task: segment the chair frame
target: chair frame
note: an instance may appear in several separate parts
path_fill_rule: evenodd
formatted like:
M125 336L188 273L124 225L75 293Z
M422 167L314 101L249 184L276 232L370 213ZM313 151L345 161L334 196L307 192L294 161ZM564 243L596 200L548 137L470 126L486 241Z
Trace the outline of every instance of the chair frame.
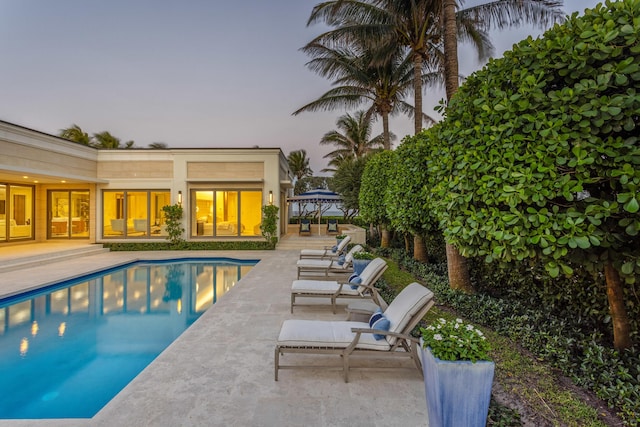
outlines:
M329 278L329 274L333 274L332 278L339 276L347 276L353 273L352 261L353 261L352 255L365 249L360 245L354 245L345 256L345 263L341 266L334 266L336 260L330 259L320 259L302 258L297 261L297 279L300 279L302 274L306 273L310 277L317 278L322 277ZM314 275L312 276L313 273L323 273L323 276Z
M335 219L328 219L327 222L327 235L334 235L332 234L338 235L339 233L339 224L337 220Z
M358 294L347 294L343 293L343 289L352 285L349 283L335 281L338 285L337 290L331 293L323 293L299 291L291 290L291 313L293 313L294 306L308 306L311 304L296 304L296 298L330 298L332 310L335 315L336 311L338 298L353 299L369 299L379 306L381 304L378 292L374 285L380 279L389 265L385 262L372 276L368 283L362 283L358 285ZM324 284L331 283L324 280L316 280ZM313 280L308 280L312 282Z
M350 241L352 237L348 236L343 239L340 242L337 246L336 252L332 251L333 246L325 246L324 249L304 249L300 251L299 259L335 259L341 255L345 250Z
M300 223L299 234L300 235L306 234L311 235L311 221L308 219L300 219ZM303 232L303 224L308 226L308 230L304 230Z
M431 293L431 297L424 304L411 318L401 332L394 332L357 327L350 329L354 335L353 340L346 347L338 345L334 347L326 346L322 347L316 346L311 342L306 346L291 346L281 343L276 344L274 356L275 381L278 381L278 373L280 369L296 369L341 368L336 365L319 366L315 365L281 365L279 356L287 353L340 355L342 362L342 369L345 382L349 383L349 372L352 367L350 361L351 356L380 356L392 358L407 358L412 359L421 376L423 375L421 361L418 353L419 339L410 335L415 326L420 322L435 303L433 293ZM388 350L361 349L357 347L361 335L373 333L395 338L395 341ZM352 322L361 326L362 322Z

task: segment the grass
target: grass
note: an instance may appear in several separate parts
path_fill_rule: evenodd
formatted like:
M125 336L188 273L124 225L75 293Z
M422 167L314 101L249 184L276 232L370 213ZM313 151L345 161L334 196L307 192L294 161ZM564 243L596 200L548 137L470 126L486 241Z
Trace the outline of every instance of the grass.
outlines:
M585 426L594 427L607 425L598 419L598 411L580 396L575 387L569 386L566 382L560 381L558 375L550 368L522 349L515 343L485 328L481 328L492 344L492 356L497 365L494 380L494 393L489 414L488 425L499 426L517 426L522 425L521 417L534 418L537 425L563 426ZM383 283L381 287L381 294L388 302L403 288L411 282L418 281L411 274L401 269L393 260L387 259L388 267L383 276ZM440 317L451 318L462 317L445 307L436 306L429 311L424 320L427 324Z

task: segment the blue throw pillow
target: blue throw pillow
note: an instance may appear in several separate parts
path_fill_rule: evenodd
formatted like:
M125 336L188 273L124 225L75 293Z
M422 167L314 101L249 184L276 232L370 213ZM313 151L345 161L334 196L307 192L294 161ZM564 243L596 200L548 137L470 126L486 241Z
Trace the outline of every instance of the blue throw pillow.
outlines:
M369 323L369 327L371 328L375 322L384 316L381 309L379 307L371 316L368 323Z
M354 273L350 275L348 279L348 282L352 282L350 281L354 279L355 278L360 276L356 273Z
M336 253L338 248L335 244L331 249L332 252L335 253Z
M345 259L346 260L344 255L340 255L337 260L337 264L341 266L345 263Z
M372 330L373 329L388 331L390 328L390 321L383 315L385 314L380 313L380 318L375 321L371 326ZM376 340L380 340L385 339L385 335L377 334L373 334L373 336Z
M362 278L360 276L356 275L351 275L356 277L350 277L349 283L351 284L351 288L355 290L356 289L357 289L362 282Z

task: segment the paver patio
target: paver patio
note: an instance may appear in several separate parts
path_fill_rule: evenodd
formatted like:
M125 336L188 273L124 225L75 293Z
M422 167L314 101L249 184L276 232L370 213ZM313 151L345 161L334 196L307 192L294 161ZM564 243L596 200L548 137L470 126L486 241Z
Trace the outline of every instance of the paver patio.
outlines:
M189 256L225 257L261 260L243 279L208 310L92 419L38 420L0 420L0 427L43 426L343 426L427 426L426 405L422 378L410 361L399 362L405 369L366 369L353 371L349 383L344 383L340 370L311 369L281 371L278 382L274 381L274 347L281 323L287 318L342 319L347 315L341 310L334 316L329 306L300 308L290 315L290 286L296 275L297 251L269 251L112 252L53 263L22 270L0 273L0 295L37 286L73 275L89 272L136 259L162 259ZM340 359L315 356L319 364L340 363ZM376 366L377 360L368 358L360 366ZM300 355L285 355L288 361ZM388 366L389 360L379 360Z

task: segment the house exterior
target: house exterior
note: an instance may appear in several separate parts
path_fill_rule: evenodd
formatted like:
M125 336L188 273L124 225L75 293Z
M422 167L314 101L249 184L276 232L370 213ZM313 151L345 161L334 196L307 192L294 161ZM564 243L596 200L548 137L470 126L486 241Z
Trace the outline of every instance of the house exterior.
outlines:
M263 205L272 203L280 208L279 234L286 233L287 215L286 198L292 186L292 179L285 156L279 148L219 148L139 149L106 150L89 147L51 135L6 122L0 121L0 244L39 242L63 239L84 239L91 243L167 240L162 207L178 203L184 208L183 227L185 240L263 240L260 228Z

